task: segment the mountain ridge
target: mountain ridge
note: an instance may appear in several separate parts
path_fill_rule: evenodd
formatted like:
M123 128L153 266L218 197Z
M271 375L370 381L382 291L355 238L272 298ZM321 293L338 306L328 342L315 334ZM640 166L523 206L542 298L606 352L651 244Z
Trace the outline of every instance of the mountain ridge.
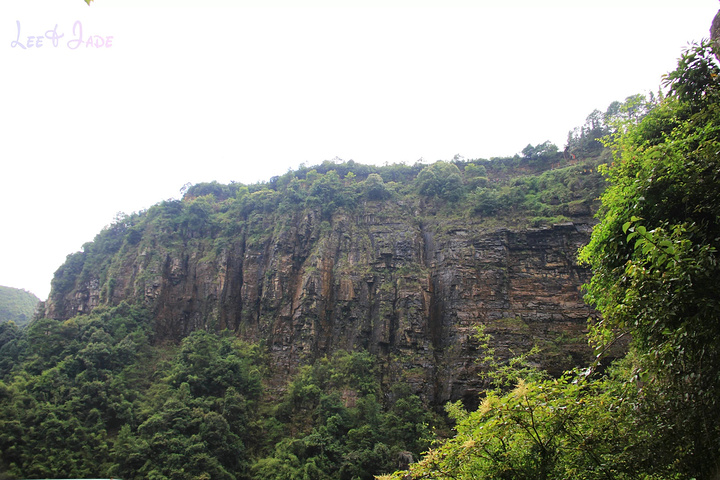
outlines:
M586 321L596 313L583 302L579 287L589 279L589 271L575 262L576 251L587 242L594 220L590 213L603 185L595 167L602 159L594 155L582 160L568 158L544 144L522 156L490 161L437 162L431 165L372 167L349 162L333 163L286 174L260 186L201 184L190 187L181 201L167 201L111 225L58 269L43 315L60 321L125 301L149 306L154 318L155 341L179 341L194 330L230 330L244 340L264 343L272 360L274 387L279 391L298 367L339 350L366 350L383 358L386 383L408 381L426 400L437 405L461 398L473 404L484 387L474 338L476 327L483 325L494 335L498 351L505 360L538 344L544 349L540 364L555 375L591 360L585 337Z

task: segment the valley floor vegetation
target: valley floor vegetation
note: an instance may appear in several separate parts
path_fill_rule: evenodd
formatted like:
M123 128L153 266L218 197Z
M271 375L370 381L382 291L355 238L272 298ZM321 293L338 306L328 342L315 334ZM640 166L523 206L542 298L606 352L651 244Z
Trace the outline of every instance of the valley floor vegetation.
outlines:
M153 346L147 311L125 304L62 322L44 319L33 322L24 333L11 323L0 324L3 381L0 385L0 478L32 478L113 476L128 479L284 479L313 478L371 479L375 473L392 471L407 465L429 447L434 436L432 427L440 422L406 386L397 385L384 394L379 389L378 366L372 356L363 352L338 352L300 369L282 397L270 402L262 399L265 362L260 346L246 344L230 333L193 332L178 345Z

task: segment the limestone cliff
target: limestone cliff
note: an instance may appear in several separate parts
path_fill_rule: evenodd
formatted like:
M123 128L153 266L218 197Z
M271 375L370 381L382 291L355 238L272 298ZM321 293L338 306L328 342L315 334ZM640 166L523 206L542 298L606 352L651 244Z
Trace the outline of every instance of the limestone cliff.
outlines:
M554 373L588 362L590 353L584 335L587 319L596 313L582 301L580 286L589 279L590 272L576 264L577 249L588 241L592 219L584 214L560 224L539 227L515 226L476 215L448 215L447 205L421 198L397 196L389 199L358 201L354 208L337 208L328 214L318 207L242 211L222 207L225 202L208 202L210 210L203 222L171 223L168 210L179 208L174 201L139 215L135 222L108 234L106 253L91 255L101 247L89 245L75 271L59 269L54 291L46 305L46 316L61 319L89 311L99 305L129 301L145 303L154 312L156 341L177 340L196 329L229 329L246 339L266 344L277 389L300 364L339 349L367 349L382 358L384 381L407 380L428 400L439 403L464 397L471 405L483 387L475 327L484 324L501 356L506 358L538 345L542 348L542 366ZM191 211L193 199L185 199L185 210Z

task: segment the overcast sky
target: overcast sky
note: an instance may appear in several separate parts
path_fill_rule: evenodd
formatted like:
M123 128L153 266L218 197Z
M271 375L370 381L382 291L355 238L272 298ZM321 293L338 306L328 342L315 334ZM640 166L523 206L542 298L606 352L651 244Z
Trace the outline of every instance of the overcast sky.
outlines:
M528 145L550 140L563 148L569 130L582 124L592 109L604 110L612 101L659 89L662 74L673 69L684 45L704 37L719 6L717 0L531 1L349 1L95 0L89 8L82 0L2 0L0 7L0 135L2 234L0 238L0 285L24 288L46 299L54 270L121 212L135 212L178 194L184 184L211 181L252 183L333 158L376 164L450 159L457 153L468 159L512 155Z

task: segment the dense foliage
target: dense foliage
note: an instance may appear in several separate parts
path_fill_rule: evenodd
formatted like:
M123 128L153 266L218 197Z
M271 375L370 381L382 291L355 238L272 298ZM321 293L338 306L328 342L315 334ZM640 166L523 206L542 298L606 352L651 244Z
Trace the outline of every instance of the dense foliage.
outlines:
M244 446L253 442L256 403L261 393L261 376L253 366L257 357L256 350L242 343L233 336L196 332L185 339L179 347L150 347L149 318L143 310L124 304L112 309L97 309L91 315L76 317L65 322L43 319L32 323L25 334L4 340L0 389L0 474L1 478L120 476L124 478L216 478L242 478L249 467L251 449ZM17 360L13 363L4 361L7 345L13 345Z
M328 479L372 479L374 475L404 467L428 448L433 437L431 426L436 420L417 396L411 393L406 385L399 384L393 387L386 399L382 399L376 362L368 353L337 352L332 358L324 358L310 366L303 368L289 387L287 395L274 409L272 422L279 434L278 442L268 456L259 460L253 468L255 478L273 480L291 480L299 478Z
M603 196L602 223L595 231L591 242L583 251L582 258L592 265L595 274L588 290L590 299L596 303L605 319L595 326L593 339L600 349L620 335L629 334L640 356L636 366L639 378L647 384L642 388L648 401L640 413L656 419L659 441L651 451L656 462L662 462L670 456L676 459L680 471L708 478L718 471L720 456L720 346L717 341L720 330L720 304L715 290L720 271L718 252L720 243L720 69L706 42L687 50L681 59L677 70L665 77L670 90L667 99L638 124L626 124L624 132L613 139L612 144L617 154L614 162L606 171L612 185Z
M495 367L489 373L494 387L487 391L479 409L467 412L459 402L446 406L448 413L456 421L455 436L437 448L429 451L421 461L411 466L409 472L399 472L381 478L388 480L432 478L438 480L463 479L595 479L672 478L664 476L637 476L642 469L634 450L621 441L633 432L632 412L635 405L632 386L623 381L628 369L617 366L605 376L594 379L587 377L588 371L569 372L559 379L554 379L530 366L529 357L522 355L503 365L494 362L492 350L486 347L487 361ZM481 335L487 346L489 337Z
M79 316L63 322L42 318L21 331L12 323L2 325L0 339L0 478L43 478L117 476L127 479L279 479L312 478L372 479L374 475L404 467L429 447L436 418L407 386L399 384L383 399L376 360L366 352L341 352L300 369L283 398L276 400L263 395L266 367L260 346L246 344L231 334L195 331L178 345L152 346L151 322L146 311L126 304L111 308L98 308L89 315Z
M23 326L29 322L32 317L39 302L38 298L30 292L20 289L2 286L0 286L0 323L12 321L19 326Z
M0 471L3 478L85 477L107 470L111 464L111 433L125 424L134 424L138 399L136 381L141 371L149 367L147 319L143 313L134 308L123 305L111 311L99 311L88 317L79 317L63 322L43 319L34 322L19 335L2 337L4 343L0 349L0 379Z

